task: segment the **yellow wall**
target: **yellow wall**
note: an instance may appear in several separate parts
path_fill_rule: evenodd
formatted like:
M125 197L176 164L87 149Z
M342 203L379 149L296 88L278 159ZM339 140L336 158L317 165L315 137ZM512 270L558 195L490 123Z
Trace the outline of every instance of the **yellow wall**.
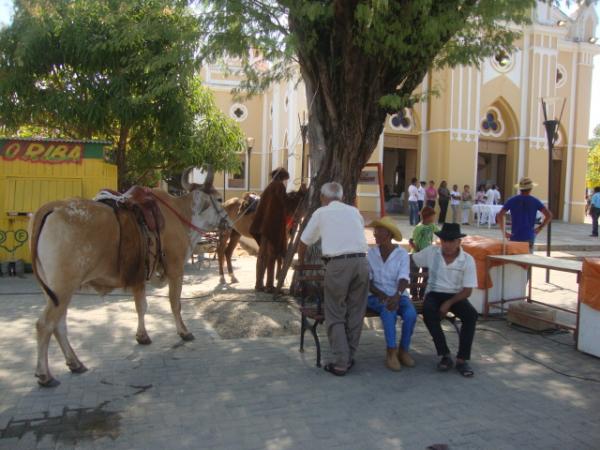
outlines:
M83 159L82 164L39 164L22 161L4 161L0 160L0 261L20 259L30 262L27 240L23 240L24 233L27 229L29 217L21 215L15 216L11 214L32 214L42 205L50 201L77 196L91 199L101 188L117 189L117 173L116 166L106 163L100 159Z

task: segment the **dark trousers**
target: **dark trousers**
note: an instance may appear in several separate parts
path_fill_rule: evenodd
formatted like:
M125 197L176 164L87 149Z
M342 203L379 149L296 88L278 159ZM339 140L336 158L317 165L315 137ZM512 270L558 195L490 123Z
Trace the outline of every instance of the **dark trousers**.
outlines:
M438 200L440 208L440 211L438 219L438 223L442 224L446 222L446 217L449 201L449 199L441 199L439 200Z
M598 222L600 215L600 208L597 208L593 206L591 206L590 211L592 219L592 235L594 236L598 236Z
M454 294L434 292L430 292L426 295L423 307L423 311L424 321L429 332L433 339L438 356L444 356L450 354L444 333L441 327L441 318L439 312L441 304L445 301L451 298ZM477 312L467 299L454 304L449 310L462 321L459 339L459 350L456 356L460 359L468 360L470 359L472 343L474 338L477 316Z

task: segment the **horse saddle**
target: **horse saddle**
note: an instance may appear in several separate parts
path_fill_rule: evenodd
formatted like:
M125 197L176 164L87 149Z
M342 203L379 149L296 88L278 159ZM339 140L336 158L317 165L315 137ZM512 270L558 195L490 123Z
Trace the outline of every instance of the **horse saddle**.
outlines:
M247 192L249 193L244 194L242 202L239 208L238 215L242 214L247 215L255 212L256 211L261 197L256 194Z
M152 232L158 232L164 228L165 221L151 189L146 187L138 186L133 186L123 194L109 189L102 189L94 198L95 201L100 201L108 204L113 207L122 207L134 211L139 212L148 230Z

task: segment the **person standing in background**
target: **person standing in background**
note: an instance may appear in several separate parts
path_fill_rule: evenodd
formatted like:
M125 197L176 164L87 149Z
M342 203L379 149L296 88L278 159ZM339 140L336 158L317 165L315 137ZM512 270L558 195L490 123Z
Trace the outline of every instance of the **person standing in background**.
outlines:
M452 223L459 223L459 215L460 209L461 195L458 189L458 185L454 184L452 188L450 195L451 198L450 203L452 211Z
M594 194L591 196L590 201L589 211L592 218L592 232L590 237L598 237L598 220L600 216L600 186L594 187Z
M438 219L438 223L441 224L445 223L448 206L450 199L450 192L447 187L447 183L444 179L440 184L438 191L438 200L440 207L440 211Z
M408 197L409 215L409 219L410 225L416 225L419 220L418 213L419 215L418 202L418 182L417 178L412 178L411 183L408 187L407 191Z
M497 215L496 219L501 231L505 237L512 241L529 243L530 252L533 252L534 241L536 237L546 224L550 222L552 218L552 213L546 208L542 202L530 193L535 185L531 179L527 177L523 177L515 187L519 188L520 194L512 197L505 203L500 211ZM505 227L505 214L510 211L512 222L510 233L506 232ZM536 227L536 219L537 211L540 211L544 216L544 220L540 225Z
M426 190L426 206L430 207L431 208L435 208L436 201L437 197L437 191L435 187L435 183L432 179L429 183L429 187Z
M470 213L473 203L473 197L471 193L469 185L464 185L463 191L461 195L462 222L462 225L469 225L469 217Z
M425 199L426 193L425 194L426 188L426 182L424 181L420 181L417 192L418 204L418 211L420 212L423 208L425 203Z

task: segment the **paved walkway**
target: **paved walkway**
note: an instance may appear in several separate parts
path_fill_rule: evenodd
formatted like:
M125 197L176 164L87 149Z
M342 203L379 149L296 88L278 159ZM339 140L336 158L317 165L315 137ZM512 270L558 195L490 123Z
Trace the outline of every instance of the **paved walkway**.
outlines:
M71 343L90 370L81 376L69 374L55 341L51 342L50 366L62 385L53 389L37 388L33 375L35 364L34 323L44 307L38 289L30 275L23 279L0 279L0 448L5 449L349 449L423 449L435 443L446 444L452 449L598 449L600 434L600 360L575 351L572 334L543 335L523 333L507 326L503 320L479 321L473 353L474 379L463 379L455 371L445 374L435 372L435 350L422 322L418 322L412 345L418 367L393 374L383 366L384 342L381 330L365 330L354 370L342 379L314 367L314 347L309 337L305 354L298 353L298 337L221 340L193 306L204 299L183 300L183 318L197 339L185 344L177 337L166 298L152 297L146 323L154 344L140 347L134 340L136 317L131 295L116 293L103 300L94 295L77 295L68 314ZM213 287L214 273L197 286L186 285L186 293ZM252 270L253 265L236 260L237 271ZM446 330L451 348L456 348L456 333ZM327 355L326 338L322 337Z

